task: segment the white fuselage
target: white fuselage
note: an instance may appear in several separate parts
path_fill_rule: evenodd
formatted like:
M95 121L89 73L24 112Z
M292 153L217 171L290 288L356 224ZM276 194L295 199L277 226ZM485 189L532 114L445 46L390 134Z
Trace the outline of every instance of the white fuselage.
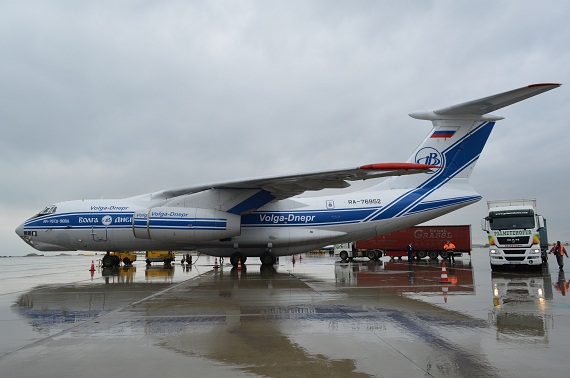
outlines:
M212 240L184 240L184 235L174 241L173 237L153 238L137 235L133 227L134 214L138 212L147 213L148 209L163 208L164 202L140 197L112 200L87 200L58 203L54 213L32 218L20 226L25 238L34 248L47 251L66 250L89 250L93 251L166 249L173 250L196 250L216 256L229 256L237 250L250 256L258 256L268 250L277 256L298 253L330 244L370 238L428 220L472 203L480 199L476 193L462 188L455 190L449 186L443 189L435 191L416 204L416 211L405 210L417 197L408 190L368 190L332 196L305 198L292 198L268 204L249 214L241 215L238 233L228 238ZM163 212L159 215L180 215L176 210Z

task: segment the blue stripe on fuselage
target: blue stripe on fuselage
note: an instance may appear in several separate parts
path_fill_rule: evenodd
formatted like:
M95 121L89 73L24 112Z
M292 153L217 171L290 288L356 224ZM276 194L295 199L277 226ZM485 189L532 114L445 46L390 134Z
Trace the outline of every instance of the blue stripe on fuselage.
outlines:
M79 212L77 213L65 213L48 215L31 219L25 222L24 229L28 230L37 229L66 229L71 228L76 229L93 228L128 228L133 227L133 213L114 213L110 212L106 213ZM151 228L162 229L189 229L190 223L194 229L205 230L224 230L228 227L226 219L216 218L150 218L150 224ZM147 228L147 219L135 219L135 228Z
M148 228L153 229L178 229L187 230L191 229L204 230L227 230L227 223L226 219L191 218L150 218Z
M453 206L464 203L467 204L476 202L480 200L482 196L468 196L466 197L455 198L449 199L439 200L423 202L417 205L411 210L406 213L408 214L414 214L446 207Z
M256 193L247 199L243 201L227 211L228 212L234 214L239 214L259 208L274 200L276 198L272 194L264 190L260 190L260 191Z
M24 229L40 229L51 228L55 229L60 228L86 228L97 227L120 228L127 226L132 226L132 222L133 212L109 212L103 213L99 212L95 213L91 212L73 212L69 213L53 214L30 219L24 223ZM104 224L103 217L111 217L111 223L107 225Z

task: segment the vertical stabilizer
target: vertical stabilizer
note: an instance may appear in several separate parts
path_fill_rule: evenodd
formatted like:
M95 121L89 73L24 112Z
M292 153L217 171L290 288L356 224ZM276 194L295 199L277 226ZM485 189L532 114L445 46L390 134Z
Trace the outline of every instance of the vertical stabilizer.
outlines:
M409 113L412 118L432 121L433 128L420 145L409 158L409 162L442 166L432 172L410 176L395 177L383 183L393 188L399 188L438 187L454 179L468 179L496 122L504 118L488 113L547 91L558 87L561 84L536 84L433 111L428 111Z

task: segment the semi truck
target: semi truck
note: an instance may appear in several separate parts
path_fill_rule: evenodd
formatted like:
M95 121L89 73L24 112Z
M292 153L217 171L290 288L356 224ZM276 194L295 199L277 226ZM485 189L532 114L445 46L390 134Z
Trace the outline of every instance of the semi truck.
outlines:
M547 260L548 244L546 219L537 212L536 199L520 199L518 200L502 200L488 201L488 214L481 222L482 230L488 233L490 263L491 269L495 271L507 266L522 266L533 267L538 271Z
M434 226L416 226L390 233L378 236L369 240L359 240L349 245L339 251L339 257L343 260L358 257L366 257L372 260L376 260L384 256L388 256L392 258L398 257L407 256L406 248L411 241L414 251L414 257L421 259L428 257L436 260L439 256L446 260L451 252L455 256L460 256L464 253L471 254L472 245L471 240L471 225L436 225ZM448 240L456 246L452 252L445 250L444 246Z

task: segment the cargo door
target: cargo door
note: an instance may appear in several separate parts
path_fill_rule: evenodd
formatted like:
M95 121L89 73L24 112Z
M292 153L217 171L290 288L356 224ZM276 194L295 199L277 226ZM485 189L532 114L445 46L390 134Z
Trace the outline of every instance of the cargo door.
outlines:
M148 226L149 215L150 209L143 210L134 212L133 217L133 233L135 238L144 239L150 239L150 236Z

